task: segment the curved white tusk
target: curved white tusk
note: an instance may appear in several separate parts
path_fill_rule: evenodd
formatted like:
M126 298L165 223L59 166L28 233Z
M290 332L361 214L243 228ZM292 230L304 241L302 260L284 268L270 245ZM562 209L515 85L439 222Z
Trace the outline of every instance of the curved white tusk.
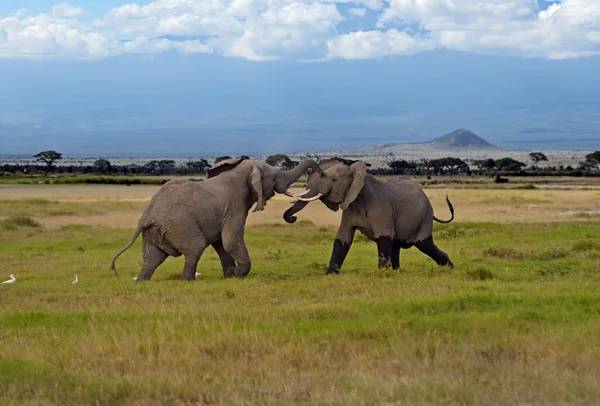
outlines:
M296 195L291 194L289 191L285 191L284 194L295 199L297 199L309 193L310 191L310 189L309 189L304 192L300 194Z
M320 193L319 194L313 197L309 198L303 198L301 197L297 199L297 200L305 202L310 202L321 198L323 195L324 194Z

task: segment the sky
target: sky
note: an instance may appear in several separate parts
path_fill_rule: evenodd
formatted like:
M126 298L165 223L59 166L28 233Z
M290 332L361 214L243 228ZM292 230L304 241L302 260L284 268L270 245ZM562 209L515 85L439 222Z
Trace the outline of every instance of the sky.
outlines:
M31 155L43 149L55 149L69 156L213 156L221 154L262 154L362 147L389 142L423 142L459 128L468 128L496 145L508 148L600 149L600 34L600 2L588 0L336 0L332 1L252 0L159 0L155 1L83 0L61 3L54 0L3 0L0 4L0 106L0 155Z

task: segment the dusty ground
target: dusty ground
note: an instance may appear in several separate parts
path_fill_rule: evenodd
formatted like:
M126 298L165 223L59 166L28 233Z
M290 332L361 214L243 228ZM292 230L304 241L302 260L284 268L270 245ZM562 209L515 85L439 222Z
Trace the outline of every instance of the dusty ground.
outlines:
M443 219L449 218L450 214L444 199L447 192L455 208L455 222L486 222L515 223L565 221L588 219L600 220L600 190L483 190L439 188L424 190L432 202L436 215ZM68 207L67 213L47 213L42 211L35 217L47 227L53 228L69 224L84 224L104 226L134 228L147 202L157 190L159 186L129 186L26 186L17 185L13 186L0 186L0 201L8 202L14 199L48 199ZM282 214L292 204L292 199L282 195L277 195L268 202L266 209L262 212L249 214L247 224L283 223ZM313 202L297 216L299 220L309 220L316 224L337 226L340 222L341 212L332 212L319 202ZM0 218L7 217L10 213L0 205ZM94 205L94 210L89 210L90 205ZM298 192L302 189L292 190Z

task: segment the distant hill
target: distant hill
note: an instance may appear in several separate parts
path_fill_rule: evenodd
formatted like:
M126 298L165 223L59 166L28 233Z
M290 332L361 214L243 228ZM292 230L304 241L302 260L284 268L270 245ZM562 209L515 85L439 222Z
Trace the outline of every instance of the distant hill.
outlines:
M484 149L486 150L501 149L494 145L467 129L457 129L457 130L439 137L426 143L437 149Z

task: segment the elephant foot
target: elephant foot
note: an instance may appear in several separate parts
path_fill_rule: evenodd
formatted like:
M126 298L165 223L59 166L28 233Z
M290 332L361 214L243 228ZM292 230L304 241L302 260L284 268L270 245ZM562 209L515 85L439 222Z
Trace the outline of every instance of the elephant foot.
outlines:
M238 278L243 278L247 276L250 270L246 270L239 267L230 267L225 271L224 272L224 277L227 278L237 277Z
M333 275L338 275L340 272L340 270L339 266L335 265L329 267L325 274L328 275L335 274Z
M224 277L227 278L231 278L235 276L236 276L236 271L235 273L236 267L228 267L224 272Z

